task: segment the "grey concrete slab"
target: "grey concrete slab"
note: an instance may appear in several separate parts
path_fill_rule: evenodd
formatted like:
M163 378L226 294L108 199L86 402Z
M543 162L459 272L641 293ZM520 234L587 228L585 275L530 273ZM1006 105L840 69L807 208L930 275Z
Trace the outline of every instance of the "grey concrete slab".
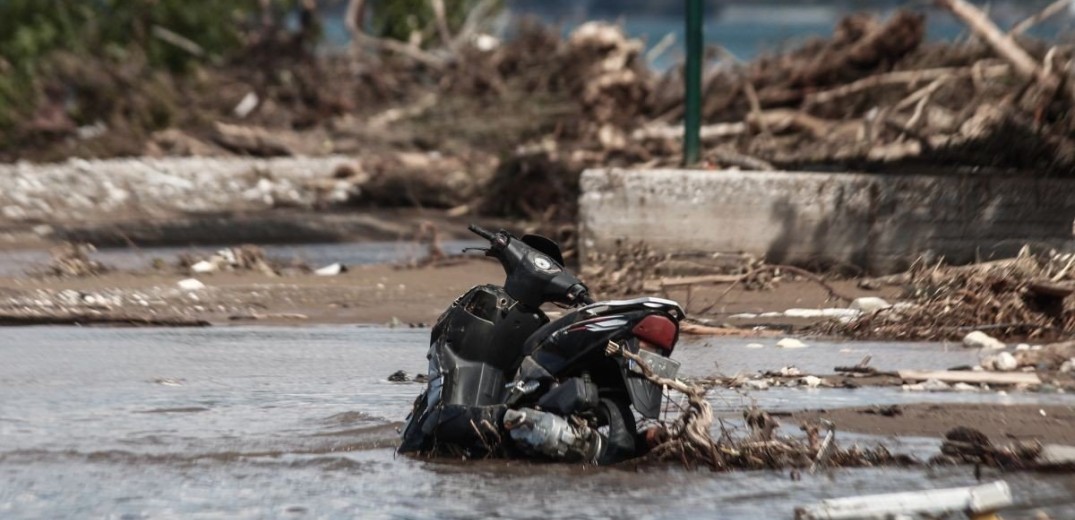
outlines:
M937 259L943 257L954 263L1010 256L1026 243L1071 247L1075 228L1075 181L961 174L943 175L891 175L844 173L715 171L662 169L654 170L592 169L581 175L580 244L583 254L613 251L622 241L644 241L656 250L671 253L707 252L747 252L779 263L850 264L876 274L901 271L917 258Z

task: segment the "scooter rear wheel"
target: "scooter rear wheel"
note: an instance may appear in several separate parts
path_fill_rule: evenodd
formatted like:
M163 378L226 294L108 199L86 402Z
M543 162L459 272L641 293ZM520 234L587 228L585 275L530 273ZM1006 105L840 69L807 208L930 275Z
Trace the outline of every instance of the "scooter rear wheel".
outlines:
M597 410L598 426L608 426L607 433L602 433L603 441L602 449L596 458L596 462L600 465L615 464L635 457L639 454L637 426L628 402L622 398L602 398Z

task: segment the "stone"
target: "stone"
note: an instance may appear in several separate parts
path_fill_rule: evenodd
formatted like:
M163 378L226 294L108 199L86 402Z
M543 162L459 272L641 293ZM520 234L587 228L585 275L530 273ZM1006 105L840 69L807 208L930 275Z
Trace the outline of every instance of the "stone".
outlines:
M802 375L802 371L796 367L792 366L788 366L780 368L779 373L783 376L793 377Z
M963 345L967 348L973 348L991 350L1001 349L1005 348L1005 344L983 332L979 331L974 331L967 334L962 341Z
M777 342L776 346L780 348L791 349L804 348L808 346L805 343L797 339L793 338L785 338Z
M952 385L951 389L955 391L962 392L975 392L979 390L978 388L974 386L967 383L960 382Z
M198 280L193 278L190 278L179 281L177 285L182 289L189 291L201 290L206 288L205 284Z
M852 301L850 308L864 313L871 313L891 307L892 305L882 298L869 296L871 297L860 297Z
M745 348L754 349L759 349L764 348L764 345L759 343L748 343L745 347Z
M823 380L818 377L809 375L800 379L801 383L809 388L817 388L821 384Z

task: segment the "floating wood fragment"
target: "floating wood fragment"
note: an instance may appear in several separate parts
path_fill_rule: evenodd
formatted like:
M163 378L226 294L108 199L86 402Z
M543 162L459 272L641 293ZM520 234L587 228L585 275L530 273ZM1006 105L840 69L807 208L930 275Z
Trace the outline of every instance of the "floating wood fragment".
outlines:
M949 513L968 513L973 520L994 518L993 513L1012 504L1013 500L1009 487L1005 481L997 481L978 486L905 492L823 500L819 504L795 509L796 520L825 520L876 518L895 518L910 514L925 514L943 516Z
M901 370L897 372L900 378L905 380L918 381L936 380L947 383L961 383L1012 385L1022 384L1033 385L1043 384L1036 373L1008 373L968 371L931 371Z

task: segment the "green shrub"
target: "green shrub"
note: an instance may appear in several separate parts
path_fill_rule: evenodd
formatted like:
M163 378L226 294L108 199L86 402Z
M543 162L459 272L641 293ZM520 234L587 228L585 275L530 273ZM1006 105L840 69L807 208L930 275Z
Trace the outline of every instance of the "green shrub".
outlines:
M0 4L0 127L8 127L29 114L40 99L44 85L59 79L48 75L58 56L83 56L103 64L121 66L135 54L149 71L186 72L196 63L226 55L244 44L244 31L259 20L260 7L258 0L2 0ZM155 31L179 36L194 43L202 52L194 53L154 35ZM78 78L63 78L63 87L78 94ZM292 5L294 0L274 0L278 6Z

